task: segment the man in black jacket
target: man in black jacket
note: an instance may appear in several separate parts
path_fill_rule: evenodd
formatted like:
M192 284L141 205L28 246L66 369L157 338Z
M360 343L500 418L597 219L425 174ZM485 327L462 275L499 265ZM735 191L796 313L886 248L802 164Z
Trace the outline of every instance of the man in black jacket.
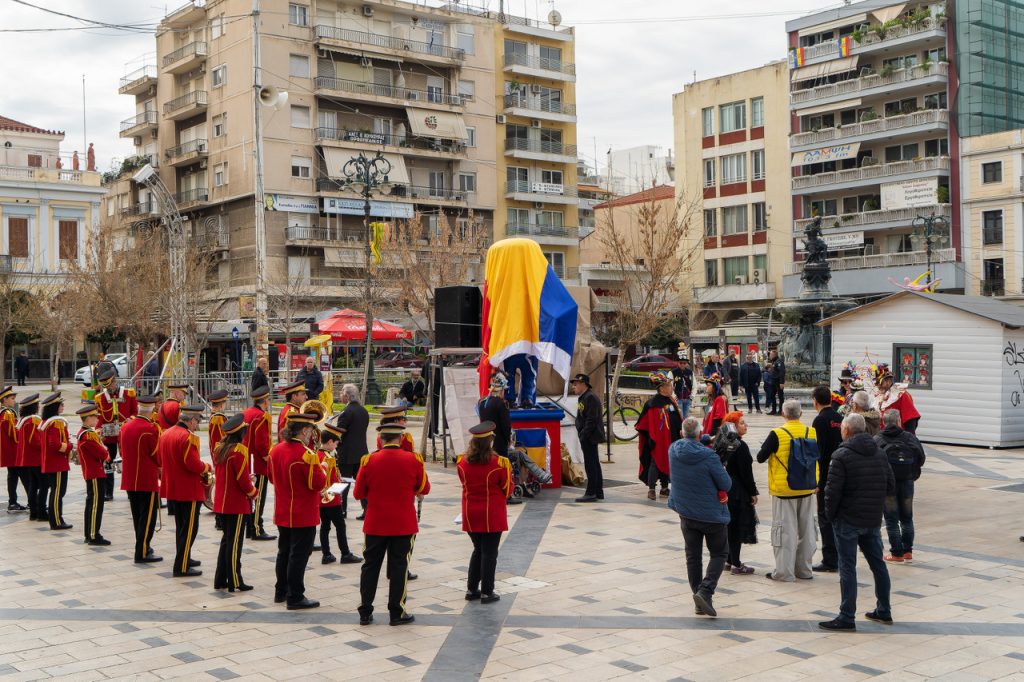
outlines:
M759 388L762 378L762 369L754 354L750 353L746 362L740 367L739 374L739 381L744 391L748 405L748 414L752 413L755 408L758 414L762 413L760 405L760 395Z
M257 365L251 376L251 380L250 393L261 387L265 387L270 388L267 373L269 364L266 356L258 358Z
M814 572L837 572L838 562L835 539L831 524L826 514L824 494L832 455L842 442L841 427L842 417L832 404L830 389L825 386L819 386L812 390L813 407L818 413L812 424L815 431L819 450L819 489L817 493L818 521L822 544L822 562L811 567Z
M509 407L504 398L504 393L507 387L508 382L503 374L498 373L491 378L489 386L489 394L478 402L478 412L481 422L492 421L495 425L493 448L496 453L503 457L508 457L512 431Z
M400 387L399 396L400 401L404 402L406 407L412 408L423 400L426 394L426 387L419 369L413 369L410 378Z
M768 415L778 415L785 400L784 391L786 368L783 360L778 354L778 350L774 349L770 351L768 360L766 366L771 378L771 386L766 394L766 404L769 408Z
M884 515L891 551L883 558L889 562L899 563L912 561L912 550L915 532L913 514L914 483L919 478L926 457L922 445L915 435L903 429L899 410L890 409L882 416L883 430L873 437L892 467L895 480L895 494L887 498Z
M864 615L870 620L892 625L890 597L891 583L884 559L880 528L886 497L895 493L894 475L885 455L867 433L863 416L851 413L842 421L841 431L844 442L832 455L825 491L826 514L833 527L837 548L841 595L840 614L833 620L818 623L821 629L832 631L854 631L857 593L856 554L858 546L871 568L875 585L876 608Z
M605 436L602 418L602 407L600 399L593 393L588 374L578 374L570 381L573 391L578 397L577 413L575 419L575 424L583 453L585 470L587 477L587 487L584 495L575 502L593 502L604 499L603 488L603 475L597 446L605 440Z
M304 366L296 375L295 380L304 382L308 400L318 400L324 389L324 382L322 373L316 366L316 362L312 356L307 356L304 362Z
M359 392L354 384L345 384L341 390L341 401L345 406L337 420L337 428L342 432L341 440L336 449L336 457L340 475L346 478L355 479L358 473L362 457L368 453L367 440L367 432L369 421L368 411L359 402ZM347 515L348 488L343 495L343 513Z

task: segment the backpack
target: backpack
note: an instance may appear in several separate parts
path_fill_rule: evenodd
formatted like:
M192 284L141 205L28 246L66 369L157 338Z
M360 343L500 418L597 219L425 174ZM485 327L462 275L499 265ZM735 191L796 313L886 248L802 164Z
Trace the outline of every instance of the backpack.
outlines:
M780 429L791 437L789 460L789 466L782 465L787 472L787 486L794 491L813 490L817 488L817 464L820 458L818 445L815 439L809 438L809 429L806 430L804 437L796 438L784 428Z
M882 449L886 455L890 466L897 481L914 480L915 476L916 455L902 438L892 440L884 439L882 445Z

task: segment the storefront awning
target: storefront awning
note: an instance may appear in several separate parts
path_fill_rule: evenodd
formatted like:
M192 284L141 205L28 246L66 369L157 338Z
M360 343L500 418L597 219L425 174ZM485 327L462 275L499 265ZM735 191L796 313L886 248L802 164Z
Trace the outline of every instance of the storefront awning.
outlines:
M859 55L833 60L799 68L792 71L791 82L799 82L823 77L857 69Z
M351 249L331 248L324 248L324 265L327 267L338 267L342 268L359 267L364 264L364 257L360 251Z
M819 24L803 29L798 32L798 36L802 37L808 35L822 33L846 26L864 24L867 20L867 13L863 13L839 19L823 24Z
M871 11L872 16L879 22L883 24L897 18L904 10L906 6L906 3L900 3L888 7L876 9Z
M421 137L431 137L455 140L468 140L468 133L462 115L454 113L428 110L412 107L407 107L406 111L409 119L412 134Z
M341 178L343 165L353 157L352 153L344 150L325 147L322 149L327 169L327 176L334 178ZM391 163L391 169L387 176L391 184L411 185L410 177L403 158L399 155L391 154L381 154L385 159Z
M860 142L850 144L838 145L801 152L794 153L792 157L791 166L793 167L856 158L859 151Z
M862 103L862 98L856 98L837 103L822 105L806 109L796 109L797 116L806 116L829 112L838 112L847 109L860 106Z

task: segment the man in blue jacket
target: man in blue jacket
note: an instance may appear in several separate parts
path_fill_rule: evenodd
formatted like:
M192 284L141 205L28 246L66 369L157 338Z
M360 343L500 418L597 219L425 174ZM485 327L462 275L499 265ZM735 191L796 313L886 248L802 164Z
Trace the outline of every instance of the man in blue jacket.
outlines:
M671 485L668 506L679 514L684 539L688 578L692 590L696 615L718 616L711 600L728 556L728 541L727 528L730 518L727 503L727 492L731 486L731 480L716 452L698 442L702 424L696 418L690 417L683 421L683 438L672 444L669 450L669 458ZM706 541L710 556L707 572L703 573L702 551Z

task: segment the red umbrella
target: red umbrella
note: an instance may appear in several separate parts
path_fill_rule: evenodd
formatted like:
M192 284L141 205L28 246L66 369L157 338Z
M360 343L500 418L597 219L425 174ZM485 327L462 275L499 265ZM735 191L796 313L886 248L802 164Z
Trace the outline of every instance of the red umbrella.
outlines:
M331 335L333 341L353 341L365 339L366 335L365 315L350 309L343 309L317 323L320 332ZM372 337L374 341L387 341L408 339L412 337L411 332L392 324L378 320L373 320Z

